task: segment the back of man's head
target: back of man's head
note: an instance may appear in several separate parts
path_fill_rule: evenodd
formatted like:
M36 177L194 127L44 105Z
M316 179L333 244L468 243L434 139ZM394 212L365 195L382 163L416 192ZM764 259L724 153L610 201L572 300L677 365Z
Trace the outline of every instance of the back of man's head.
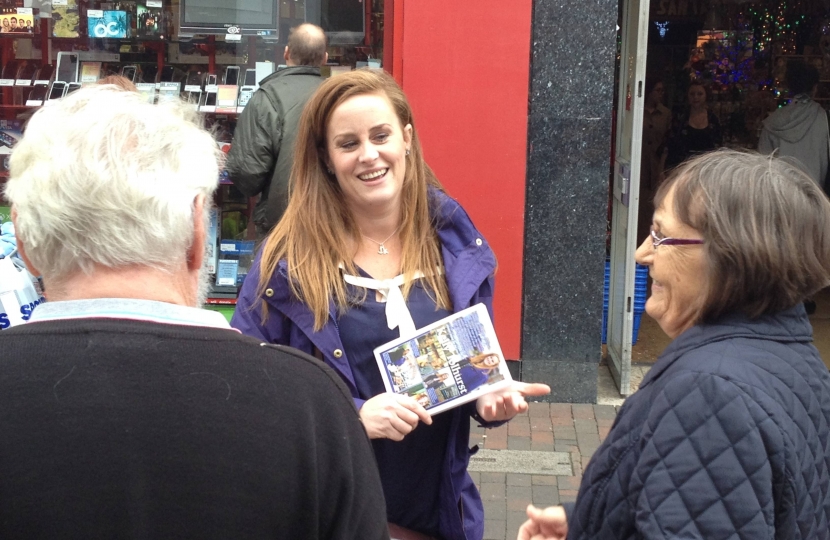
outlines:
M797 60L790 60L787 64L785 77L790 93L794 95L810 93L819 82L819 73L816 67L803 61Z
M287 51L290 62L296 65L300 65L318 67L325 63L326 59L327 40L324 31L318 26L309 23L305 23L293 28L292 28L289 34L287 46Z
M82 272L89 276L97 266L112 269L146 267L169 271L182 264L194 237L194 219L207 216L194 216L194 202L201 194L209 204L217 186L220 154L212 136L199 125L196 113L181 103L150 104L138 93L124 91L112 85L91 85L40 109L32 117L11 158L11 177L5 190L12 205L17 234L32 265L49 281L60 282Z

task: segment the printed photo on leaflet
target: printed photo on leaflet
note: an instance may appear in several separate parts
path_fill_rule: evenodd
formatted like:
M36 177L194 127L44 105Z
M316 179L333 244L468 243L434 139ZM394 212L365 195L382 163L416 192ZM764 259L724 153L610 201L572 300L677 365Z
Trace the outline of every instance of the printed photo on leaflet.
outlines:
M387 391L412 396L432 415L468 402L485 394L502 388L512 381L494 331L488 312L483 304L478 304L416 331L415 335L404 336L375 349L375 355Z

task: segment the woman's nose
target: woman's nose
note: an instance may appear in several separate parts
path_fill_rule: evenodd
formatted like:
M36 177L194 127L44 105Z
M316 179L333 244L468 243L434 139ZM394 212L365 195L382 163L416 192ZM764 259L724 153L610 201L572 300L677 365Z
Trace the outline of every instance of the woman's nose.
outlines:
M365 144L361 150L360 160L363 162L369 162L375 160L379 155L377 150L373 144Z
M638 264L645 265L651 265L654 251L652 238L648 235L635 252L635 260Z

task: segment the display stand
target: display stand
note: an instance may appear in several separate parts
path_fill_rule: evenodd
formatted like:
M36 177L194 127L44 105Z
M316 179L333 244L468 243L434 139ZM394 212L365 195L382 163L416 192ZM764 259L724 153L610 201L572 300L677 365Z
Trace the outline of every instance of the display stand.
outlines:
M228 66L238 66L240 74L257 69L257 60L280 60L289 29L303 22L307 14L305 0L282 0L278 1L280 41L256 35L245 35L236 41L231 35L177 36L178 0L134 0L122 2L104 2L85 0L57 0L53 5L53 18L38 18L37 33L3 33L0 26L0 188L8 176L8 158L28 119L52 92L60 94L52 83L58 78L58 53L76 54L78 79L64 82L81 86L113 74L125 75L154 101L171 99L178 94L195 105L225 152L229 147L241 109L238 102L231 105L222 102L220 92L224 88L226 98L230 93L224 79ZM247 250L256 236L252 217L256 199L244 197L223 174L215 200L219 213L217 248L232 241ZM366 0L365 5L366 29L364 41L356 46L337 45L329 49L330 64L346 63L350 66L365 64L382 56L383 0ZM124 25L109 25L108 13L123 12L127 14ZM239 259L238 271L246 268L248 254L235 250L228 257ZM215 305L234 305L236 299L217 293ZM148 21L148 9L162 10L160 14ZM0 189L0 207L7 206ZM42 78L35 75L41 71L49 76ZM244 95L248 99L251 93L249 85ZM260 64L256 83L262 78ZM110 32L117 37L99 37ZM222 291L227 292L227 286L215 286Z

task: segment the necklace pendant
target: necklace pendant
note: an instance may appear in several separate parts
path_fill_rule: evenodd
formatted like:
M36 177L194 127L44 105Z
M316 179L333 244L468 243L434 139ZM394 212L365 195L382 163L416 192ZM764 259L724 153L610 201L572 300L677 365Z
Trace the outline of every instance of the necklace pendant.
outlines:
M379 245L378 254L383 255L387 255L390 253L389 252L382 243L380 244Z

